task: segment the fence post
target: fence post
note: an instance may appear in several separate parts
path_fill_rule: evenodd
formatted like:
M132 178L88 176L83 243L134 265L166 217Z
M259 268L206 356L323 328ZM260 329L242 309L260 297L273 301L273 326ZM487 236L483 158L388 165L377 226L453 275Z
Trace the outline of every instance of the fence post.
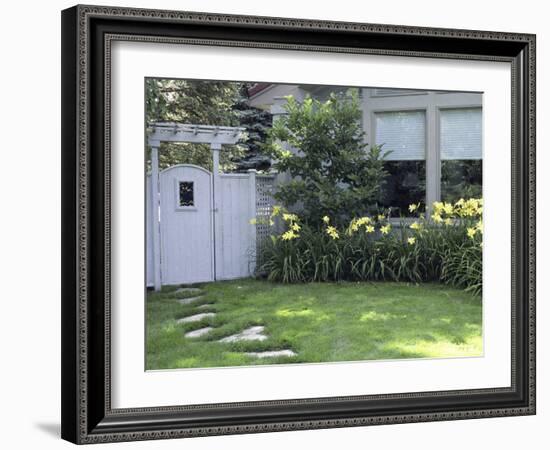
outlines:
M151 148L151 184L152 206L152 224L153 246L153 259L154 281L154 291L161 291L161 261L160 238L159 205L159 187L158 150L161 142L150 142Z
M212 196L213 246L214 250L213 269L214 280L217 280L221 271L217 262L221 261L221 248L218 244L218 240L221 239L221 221L219 220L219 209L221 206L220 198L221 196L220 185L219 181L220 177L219 160L222 147L221 143L211 143L210 146L213 160L212 177L212 183L213 187L212 192Z
M249 219L257 219L256 177L256 169L248 169L249 181ZM251 246L249 265L249 274L253 275L256 269L257 255L257 225L250 225L250 248Z

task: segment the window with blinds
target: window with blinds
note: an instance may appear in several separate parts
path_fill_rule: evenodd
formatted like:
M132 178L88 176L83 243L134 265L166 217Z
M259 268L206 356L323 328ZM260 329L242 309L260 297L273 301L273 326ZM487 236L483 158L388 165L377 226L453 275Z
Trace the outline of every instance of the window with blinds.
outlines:
M383 145L383 150L392 152L385 159L390 161L409 160L424 160L426 152L426 122L425 111L393 111L391 112L381 112L375 114L375 129L376 145Z
M481 108L461 108L459 109L441 109L440 114L440 154L442 160L469 160L482 159L482 112Z
M371 96L378 97L400 96L405 95L420 95L427 94L429 91L421 90L404 89L388 88L374 88Z
M440 110L440 153L441 161L440 180L441 184L440 190L442 201L454 202L461 198L482 197L482 108L455 108Z

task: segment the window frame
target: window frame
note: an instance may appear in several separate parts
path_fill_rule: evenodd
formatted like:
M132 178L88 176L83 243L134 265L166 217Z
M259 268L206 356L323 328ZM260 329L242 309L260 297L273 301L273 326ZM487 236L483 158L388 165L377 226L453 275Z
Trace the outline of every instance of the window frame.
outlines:
M195 201L194 188L194 181L180 181L182 180L178 181L178 203L180 208L182 208L195 207L196 205ZM182 185L185 185L184 184L188 185L190 187L191 199L190 204L182 204Z
M470 105L458 106L446 107L448 106L443 107L439 107L437 112L438 116L438 121L439 133L438 135L439 139L438 146L439 144L440 156L441 154L441 112L444 111L454 110L471 109L481 109L481 157L479 160L483 161L484 146L483 133L483 108L482 103L478 105ZM470 158L469 159L476 160L478 159Z
M372 126L372 140L371 138L372 143L376 144L376 134L377 132L376 117L378 114L391 113L407 113L420 112L424 113L424 127L425 125L424 134L425 134L424 139L425 147L424 160L427 161L428 134L427 131L428 113L425 108L417 108L413 107L403 108L395 107L397 108L385 109L373 109L370 111ZM399 160L391 160L394 161L401 161Z
M174 179L174 206L176 211L189 211L189 212L198 210L197 199L195 192L195 180L185 179ZM180 182L191 182L193 185L193 206L182 206L180 203Z
M482 120L483 125L483 92L460 92L423 90L414 96L409 92L403 95L383 96L376 96L376 88L363 88L362 90L363 128L366 134L368 148L376 143L376 113L393 112L425 111L425 131L426 135L425 142L426 146L425 153L426 177L426 215L430 214L430 208L433 203L441 200L441 145L440 141L441 125L441 110L456 109L481 108ZM483 139L482 141L482 156L483 154Z

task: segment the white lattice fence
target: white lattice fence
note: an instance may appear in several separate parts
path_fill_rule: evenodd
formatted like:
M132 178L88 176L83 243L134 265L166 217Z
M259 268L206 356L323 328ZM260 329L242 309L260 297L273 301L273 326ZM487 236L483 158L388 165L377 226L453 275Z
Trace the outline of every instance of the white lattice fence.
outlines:
M256 174L256 215L257 221L256 225L257 267L258 270L262 263L260 250L262 245L269 236L273 233L273 229L269 224L269 219L272 212L273 211L274 201L273 195L275 191L275 185L276 175Z

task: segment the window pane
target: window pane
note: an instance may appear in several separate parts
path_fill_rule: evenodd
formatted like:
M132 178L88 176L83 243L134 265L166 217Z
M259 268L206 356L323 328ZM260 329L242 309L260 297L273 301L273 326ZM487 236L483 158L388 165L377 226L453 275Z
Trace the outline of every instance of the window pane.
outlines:
M442 201L451 202L455 202L461 198L478 198L482 197L482 160L445 160L441 162L441 197Z
M373 91L373 96L381 97L384 96L394 96L423 94L427 94L429 91L421 90L404 89L394 88L375 88Z
M385 158L388 160L421 160L425 159L425 111L399 111L397 112L384 112L375 114L375 124L376 128L375 132L377 145L383 145L383 150L392 152Z
M440 134L441 160L457 160L482 159L482 121L481 108L464 108L462 109L448 109L440 111Z
M391 216L394 217L406 216L410 215L408 208L410 204L422 203L422 209L424 208L426 193L426 166L425 161L387 161L384 166L388 174L384 181L381 190L380 206L384 208L391 208Z
M194 206L194 182L179 182L179 205L184 207L187 206Z

